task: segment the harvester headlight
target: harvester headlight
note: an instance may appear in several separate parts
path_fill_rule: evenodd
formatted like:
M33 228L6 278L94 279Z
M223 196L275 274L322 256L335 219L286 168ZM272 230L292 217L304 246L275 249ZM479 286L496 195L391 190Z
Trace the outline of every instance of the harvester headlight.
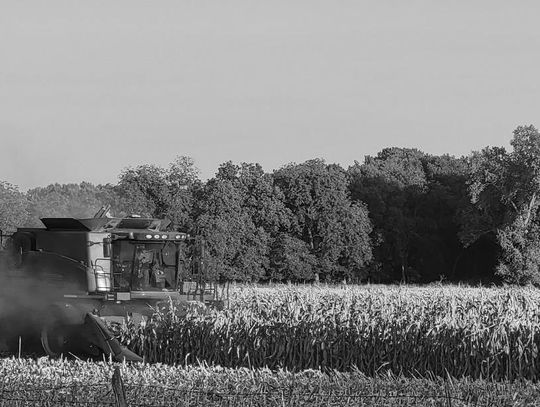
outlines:
M154 237L155 239L159 239L161 237L159 236L161 235L158 234L154 235Z
M151 239L152 237L152 235L151 234L147 234L145 237L147 238L145 239Z
M176 235L175 238L176 239L178 240L182 238L182 235Z
M168 235L164 234L162 235L161 236L162 239L167 239Z

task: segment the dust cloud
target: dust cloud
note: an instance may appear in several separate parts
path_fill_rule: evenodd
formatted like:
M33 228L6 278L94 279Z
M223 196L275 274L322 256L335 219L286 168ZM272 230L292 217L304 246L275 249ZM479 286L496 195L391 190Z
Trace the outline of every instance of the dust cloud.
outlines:
M42 327L51 317L51 305L63 299L63 294L74 288L72 283L55 278L51 279L50 276L54 276L46 266L37 268L24 267L20 268L15 267L8 254L4 251L0 253L0 354L14 354L20 351L24 353L38 353L42 351L40 340L40 332Z

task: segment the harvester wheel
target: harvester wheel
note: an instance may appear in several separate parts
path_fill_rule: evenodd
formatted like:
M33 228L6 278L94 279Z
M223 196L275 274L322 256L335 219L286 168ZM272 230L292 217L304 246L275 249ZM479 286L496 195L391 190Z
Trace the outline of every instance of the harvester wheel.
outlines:
M47 355L51 357L58 357L62 354L65 354L69 352L69 327L64 325L54 325L50 326L44 326L41 331L41 335L40 337L42 346Z

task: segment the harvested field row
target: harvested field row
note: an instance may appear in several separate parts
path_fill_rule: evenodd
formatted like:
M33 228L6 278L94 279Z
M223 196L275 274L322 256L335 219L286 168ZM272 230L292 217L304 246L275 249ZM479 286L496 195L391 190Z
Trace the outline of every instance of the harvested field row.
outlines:
M216 406L240 405L253 406L344 406L352 404L366 406L403 406L413 404L417 406L530 406L537 405L540 386L527 382L514 382L489 383L485 381L428 379L385 376L370 378L358 372L343 373L335 372L328 374L312 370L295 373L284 371L273 372L266 369L191 367L179 367L139 364L135 365L119 365L125 386L128 405L149 406L199 405ZM43 359L12 359L0 359L2 406L35 405L116 405L110 383L115 364Z

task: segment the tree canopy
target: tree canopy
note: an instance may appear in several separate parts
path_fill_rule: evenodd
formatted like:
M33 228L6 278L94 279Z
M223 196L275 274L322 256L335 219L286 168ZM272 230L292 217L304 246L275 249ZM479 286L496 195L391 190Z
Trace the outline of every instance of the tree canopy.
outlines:
M190 233L201 242L204 270L213 278L221 280L256 281L355 281L426 283L439 280L474 282L502 282L540 285L540 134L534 126L519 126L513 133L510 152L502 147L488 147L461 158L445 155L432 155L413 148L388 147L345 170L340 166L317 159L287 165L268 173L257 163L235 163L228 161L220 165L213 179L202 181L193 158L179 155L166 167L148 164L125 168L114 185L72 184L53 184L23 192L7 182L0 182L0 230L11 231L20 226L41 227L41 217L92 217L102 206L109 205L114 216L136 215L170 219L172 228Z
M373 237L377 274L373 276L375 280L411 282L426 282L441 278L451 277L453 268L459 254L460 246L457 236L458 226L455 217L459 204L466 192L464 185L466 178L465 160L447 156L430 156L416 149L390 148L382 150L376 157L367 156L362 164L357 162L349 170L351 181L350 187L353 198L358 201L365 202L374 225Z
M538 215L540 204L540 134L534 126L520 126L514 131L513 138L510 143L513 149L510 153L499 147L488 147L479 152L474 153L471 157L472 172L469 182L469 190L474 210L470 217L471 221L463 234L465 243L470 244L486 234L490 234L496 238L501 250L501 254L497 268L497 273L503 280L522 284L529 283L540 284L540 225Z
M344 278L360 279L364 268L371 261L372 255L369 234L372 229L367 210L363 204L352 201L349 194L347 173L340 167L334 164L327 165L323 160L311 160L301 164L291 164L274 172L275 183L283 191L285 207L290 211L291 217L289 232L295 238L305 243L310 253L316 261L312 270L323 278L332 280Z
M120 175L118 184L114 188L116 193L119 198L113 206L116 213L124 215L136 214L142 216L162 218L167 218L172 221L175 226L181 229L190 229L194 224L191 216L193 201L193 190L199 182L199 171L195 165L194 160L185 156L178 156L166 169L155 165L141 165L134 168L126 168Z
M0 180L0 230L4 234L12 233L17 228L27 223L29 215L28 210L28 200L25 194L21 193L16 186Z

